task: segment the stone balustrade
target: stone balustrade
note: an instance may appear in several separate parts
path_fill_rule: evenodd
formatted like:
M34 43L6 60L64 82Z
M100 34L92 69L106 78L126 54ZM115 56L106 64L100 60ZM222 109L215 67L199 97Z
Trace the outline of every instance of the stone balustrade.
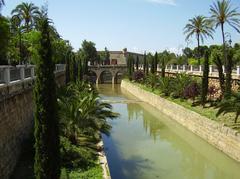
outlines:
M172 65L167 65L165 71L171 73L183 73L197 75L202 75L203 73L204 67L201 65L198 66L194 65L176 65L170 64ZM209 76L217 77L218 75L218 71L216 66L210 65L209 68ZM238 79L240 79L240 66L237 66L233 68L232 73L233 78ZM160 66L158 64L157 69L157 71L160 72L161 70ZM139 69L142 70L143 70L143 65L139 65ZM223 72L226 73L225 68L223 65ZM150 66L149 69L150 71ZM135 67L136 69L136 66Z
M35 77L35 66L33 65L17 65L16 67L10 66L0 66L0 86L7 85L11 83L13 83L19 81L23 81L29 79L34 79ZM63 64L56 64L55 69L55 73L56 73L60 72L65 71L65 65Z

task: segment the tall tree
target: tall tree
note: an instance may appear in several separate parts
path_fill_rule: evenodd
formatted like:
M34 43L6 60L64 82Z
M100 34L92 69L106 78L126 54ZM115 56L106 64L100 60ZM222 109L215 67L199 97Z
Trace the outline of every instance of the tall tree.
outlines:
M36 25L35 22L35 20L40 13L39 10L39 8L32 3L24 3L24 2L16 6L16 8L10 13L13 15L18 15L20 18L24 26L23 26L26 30L28 32Z
M55 65L52 59L52 50L50 38L49 33L49 24L48 19L46 16L41 23L40 29L41 35L39 51L39 58L37 62L36 71L36 79L34 89L34 100L35 104L34 117L35 125L34 129L35 143L35 160L34 167L35 177L38 179L58 179L60 175L59 143L59 129L57 111L57 103L56 92L55 77L54 73Z
M157 72L158 58L158 53L156 51L154 58L154 72L156 73Z
M223 94L225 90L225 84L224 86L225 80L225 75L224 77L223 67L222 67L224 63L223 62L223 54L221 48L216 46L217 47L212 47L212 48L211 52L212 50L211 57L213 62L213 64L214 62L217 67L218 71L219 80L221 91L221 99L223 95Z
M137 56L136 61L136 69L138 72L139 68L139 56Z
M208 81L209 75L209 53L208 49L205 53L204 62L204 68L202 80L202 84L201 99L202 106L205 106L205 104L207 100L208 89L209 79Z
M144 54L143 64L143 68L144 74L146 74L146 70L147 62L146 51Z
M171 59L171 56L169 52L165 50L165 51L159 54L160 65L161 69L161 75L163 79L165 76L165 70L167 65Z
M11 35L10 37L10 32L9 21L4 17L0 15L0 43L1 41L0 46L0 64L5 65L7 64L7 51L9 42Z
M198 57L197 55L198 61L199 66L200 64L200 39L202 43L204 42L204 38L210 37L213 39L212 33L214 32L213 28L209 21L206 17L200 15L188 20L190 22L185 26L184 31L185 36L186 34L186 40L188 40L194 35L196 35L198 48Z
M238 11L237 13L237 8L232 8L230 0L217 0L219 1L212 3L214 4L210 6L211 18L211 20L215 26L215 28L221 27L219 28L221 28L223 44L223 51L226 68L226 76L228 76L229 77L231 72L231 59L228 59L227 56L225 34L226 36L224 27L225 23L226 23L240 33L240 14ZM226 78L226 85L230 85L230 86L226 86L227 89L231 89L231 84L228 80L232 79L230 78Z

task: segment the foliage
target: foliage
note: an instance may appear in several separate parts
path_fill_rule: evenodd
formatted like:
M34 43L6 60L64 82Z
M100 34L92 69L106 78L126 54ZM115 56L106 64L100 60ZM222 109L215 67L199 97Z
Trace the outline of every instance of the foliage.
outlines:
M82 82L78 81L75 83L71 83L65 88L60 91L60 96L58 99L59 111L60 121L60 125L66 127L61 127L61 134L69 138L72 143L77 144L78 136L82 134L86 134L90 136L95 136L98 130L103 133L108 134L111 127L106 121L107 117L112 119L118 116L118 114L111 111L112 107L110 104L99 101L99 96L93 88L89 85Z
M165 51L159 54L159 59L161 71L161 77L164 78L165 76L165 70L167 65L170 61L171 60L171 56L169 52L165 50Z
M94 43L93 42L84 40L82 43L82 46L80 50L79 48L78 54L81 58L83 60L83 64L84 74L88 74L88 62L90 62L92 66L93 65L97 62L98 56L96 48Z
M223 63L224 65L223 58L223 54L220 48L215 48L212 50L211 57L211 58L214 64L217 66L219 75L217 76L219 76L219 80L221 89L221 93L223 94L225 90L225 84L224 86L225 81L225 77L223 71Z
M37 62L36 73L36 77L34 89L34 98L35 106L34 115L34 119L35 153L35 158L34 169L35 175L37 179L52 178L59 178L60 173L59 156L59 131L56 102L57 102L56 94L55 77L54 72L55 66L52 60L51 41L50 43L48 20L47 18L42 19L40 30L41 34L40 39L39 58Z
M160 78L159 83L159 88L161 91L165 96L169 96L171 93L173 89L172 86L172 82L170 77L163 77L165 78Z
M235 113L235 116L234 123L237 123L237 120L240 114L240 94L239 92L237 93L233 93L230 98L224 100L220 103L218 107L219 107L219 109L217 115L218 117L221 114L231 113Z
M7 56L7 51L10 38L10 33L9 29L10 29L9 21L4 17L0 15L0 43L1 41L0 46L0 65L7 64L7 60L6 62Z
M61 136L60 141L60 147L61 159L62 167L70 169L79 168L85 170L89 167L93 165L96 159L96 155L90 150L77 145L73 145L69 140L68 138Z
M127 64L128 74L129 79L132 80L134 69L134 57L131 55L130 54L127 60Z
M195 82L193 82L187 86L184 90L184 92L183 96L186 98L191 98L193 101L194 103L195 98L200 94L200 90L199 85Z
M177 74L175 78L172 78L172 89L171 96L175 98L183 97L183 94L185 89L193 80L189 75L182 73L184 74Z
M21 4L17 5L15 9L13 10L12 11L12 15L17 15L21 20L21 24L23 24L24 30L26 30L28 32L32 29L33 29L35 25L36 25L35 20L40 13L39 8L32 3L28 3L22 2Z
M208 77L209 79L209 53L207 50L205 54L204 68L202 80L201 100L202 105L205 106L205 104L207 100L208 86L209 82Z
M184 30L184 34L186 34L186 40L188 40L194 35L196 35L198 47L198 53L197 58L200 59L200 40L201 40L203 44L204 38L209 37L213 38L212 34L214 31L209 21L206 17L202 16L197 16L189 20L189 23L185 26ZM200 63L201 62L197 63L200 64Z
M147 75L145 81L147 85L151 86L152 90L156 87L159 77L155 74L151 73Z
M145 76L144 72L139 70L140 71L135 71L133 74L133 80L137 82L142 82L143 81Z

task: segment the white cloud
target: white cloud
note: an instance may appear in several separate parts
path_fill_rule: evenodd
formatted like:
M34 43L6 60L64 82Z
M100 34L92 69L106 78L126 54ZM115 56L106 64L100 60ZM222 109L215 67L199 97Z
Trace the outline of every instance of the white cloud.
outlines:
M163 4L167 5L176 6L177 5L175 1L176 0L147 0L147 1L159 4Z

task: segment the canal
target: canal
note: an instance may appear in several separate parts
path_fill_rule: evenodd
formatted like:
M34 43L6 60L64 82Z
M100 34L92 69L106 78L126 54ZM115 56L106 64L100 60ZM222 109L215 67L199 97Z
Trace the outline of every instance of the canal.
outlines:
M194 134L190 132L167 116L157 110L153 107L145 103L140 101L125 91L121 90L119 85L112 86L110 85L100 85L98 88L103 100L110 102L113 106L113 111L120 113L120 118L113 120L108 120L112 127L110 136L103 135L103 139L105 147L105 151L108 161L112 179L199 179L240 179L240 164L230 158Z

